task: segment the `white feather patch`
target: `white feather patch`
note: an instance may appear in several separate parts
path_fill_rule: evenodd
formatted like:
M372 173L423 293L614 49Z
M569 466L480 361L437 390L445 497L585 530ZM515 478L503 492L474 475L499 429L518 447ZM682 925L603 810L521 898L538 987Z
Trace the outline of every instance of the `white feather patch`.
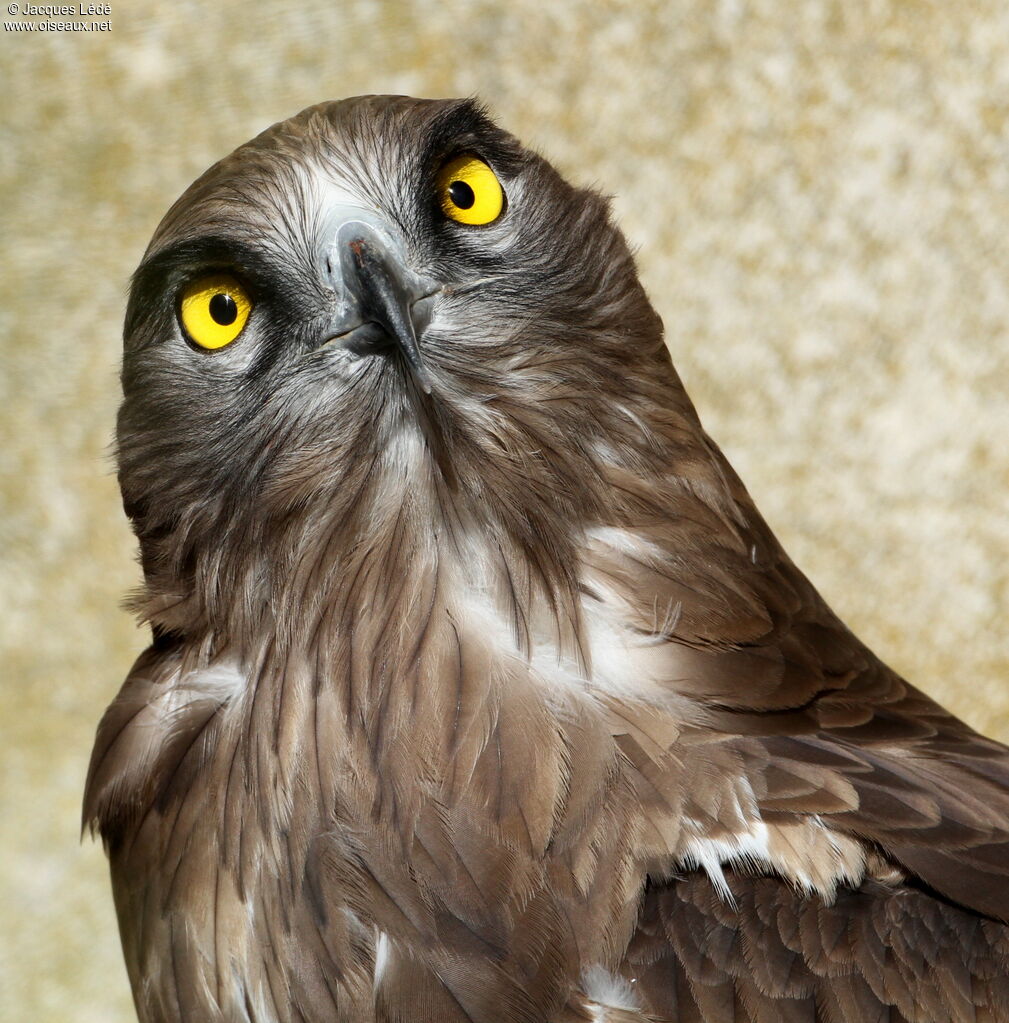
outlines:
M384 932L379 931L375 946L375 957L373 977L373 989L377 991L380 986L383 977L389 962L390 950L390 945L388 937Z
M234 661L222 661L201 669L194 670L181 677L172 689L172 697L173 709L197 700L209 699L221 703L226 703L245 692L247 685L247 680Z
M607 1017L606 1009L614 1009L633 1012L641 1010L641 1005L630 982L624 978L611 973L599 964L583 969L582 978L582 989L589 1003L588 1007L593 1016L594 1023L604 1023Z
M770 866L767 826L760 819L752 821L746 831L724 838L694 837L688 840L682 852L682 859L686 865L704 870L721 897L730 904L734 901L724 876L723 865L738 864L766 867Z
M866 854L864 846L855 839L831 831L816 814L785 823L766 825L752 808L748 814L749 820L745 828L729 836L716 838L703 836L696 821L685 820L687 832L694 832L682 845L677 859L686 866L704 870L721 897L731 905L734 901L724 876L723 866L736 866L779 875L805 893L817 893L829 904L833 902L839 885L858 886L866 875Z

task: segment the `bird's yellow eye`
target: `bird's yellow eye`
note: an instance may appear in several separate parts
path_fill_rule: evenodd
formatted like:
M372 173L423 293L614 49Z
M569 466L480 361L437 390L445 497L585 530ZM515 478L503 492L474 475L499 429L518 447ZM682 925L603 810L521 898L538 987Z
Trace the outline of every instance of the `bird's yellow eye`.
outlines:
M246 289L232 274L218 273L197 278L184 286L180 297L179 314L182 325L189 339L199 347L212 350L225 347L237 338L246 324L253 305Z
M438 196L442 211L449 218L460 223L472 225L484 225L492 222L500 216L504 205L504 192L492 169L484 162L472 155L465 154L454 158L444 165L438 175Z

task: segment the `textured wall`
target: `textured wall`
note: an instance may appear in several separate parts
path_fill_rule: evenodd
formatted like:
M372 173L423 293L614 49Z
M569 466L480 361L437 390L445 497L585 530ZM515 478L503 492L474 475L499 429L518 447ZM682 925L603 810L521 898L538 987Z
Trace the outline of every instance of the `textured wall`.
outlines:
M615 193L617 213L639 251L643 276L666 323L670 349L709 429L726 449L786 546L838 610L887 660L976 725L1009 740L1009 334L1009 10L1004 3L655 0L583 4L568 0L274 3L113 2L111 33L62 35L3 32L0 45L4 114L0 152L0 344L2 683L0 690L0 1019L35 1022L128 1020L130 1011L100 848L76 844L79 797L95 722L143 641L116 601L138 578L106 451L117 401L116 369L127 278L162 212L199 171L261 128L317 100L368 91L482 96L505 125L549 155L570 177Z

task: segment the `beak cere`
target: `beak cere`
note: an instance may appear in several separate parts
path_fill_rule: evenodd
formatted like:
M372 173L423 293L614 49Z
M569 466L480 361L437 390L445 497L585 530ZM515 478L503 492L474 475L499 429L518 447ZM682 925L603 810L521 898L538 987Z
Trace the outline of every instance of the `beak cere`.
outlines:
M401 282L388 264L381 249L363 236L349 241L352 262L360 287L361 314L364 320L379 325L397 345L423 391L429 394L431 390L430 379L423 363L410 310L412 299L409 289Z
M358 355L398 354L406 363L417 384L425 394L431 393L431 382L421 354L414 317L420 313L414 306L437 290L433 282L415 275L405 264L405 244L389 234L388 229L356 211L337 229L335 242L326 260L326 271L335 301L334 315L320 343L338 342L341 347Z

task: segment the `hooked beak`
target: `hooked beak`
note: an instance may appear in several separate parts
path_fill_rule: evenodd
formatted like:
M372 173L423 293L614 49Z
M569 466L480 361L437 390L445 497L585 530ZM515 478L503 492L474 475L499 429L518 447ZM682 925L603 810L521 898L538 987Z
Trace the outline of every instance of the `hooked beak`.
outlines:
M380 248L362 236L350 241L349 246L352 256L352 263L360 285L361 314L366 323L375 323L395 342L422 390L429 395L431 391L430 378L423 363L411 311L415 298L389 267Z
M357 355L398 354L405 362L418 386L426 394L431 394L431 379L424 362L418 339L418 327L422 328L431 305L424 301L440 290L435 283L412 272L407 268L405 243L369 211L344 211L333 244L325 257L325 270L334 300L333 316L319 341L320 346L333 343Z

